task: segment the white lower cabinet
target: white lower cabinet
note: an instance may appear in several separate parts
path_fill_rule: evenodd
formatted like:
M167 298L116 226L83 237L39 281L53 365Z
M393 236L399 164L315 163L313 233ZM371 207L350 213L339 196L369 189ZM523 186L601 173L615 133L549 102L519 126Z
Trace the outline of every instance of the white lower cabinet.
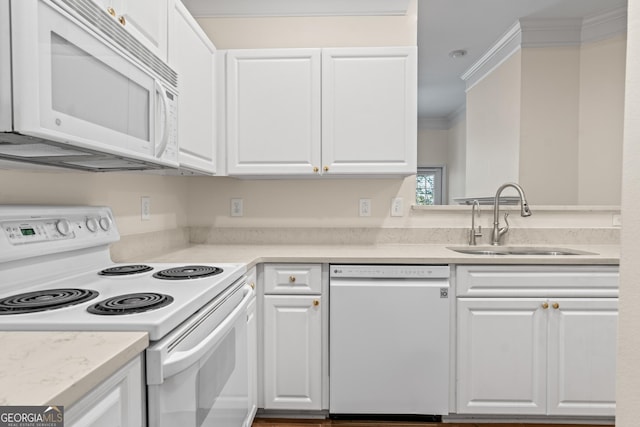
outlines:
M264 333L265 351L264 355L265 377L265 409L288 409L321 410L322 384L321 357L322 347L321 296L311 296L289 295L285 296L268 295L264 296Z
M144 378L142 372L142 356L138 356L65 411L65 426L74 427L141 427L146 425L145 415L146 411L144 387Z
M321 410L325 399L323 394L326 371L326 310L321 291L321 264L267 264L264 268L264 289L266 294L263 298L263 385L264 410Z
M617 268L605 266L600 269L561 266L555 267L507 267L483 266L473 267L459 266L457 270L458 285L457 316L457 373L456 378L457 414L581 416L615 416L616 333L617 327L617 290L613 290L612 283L617 280ZM523 296L496 297L496 293ZM497 286L488 285L493 281Z

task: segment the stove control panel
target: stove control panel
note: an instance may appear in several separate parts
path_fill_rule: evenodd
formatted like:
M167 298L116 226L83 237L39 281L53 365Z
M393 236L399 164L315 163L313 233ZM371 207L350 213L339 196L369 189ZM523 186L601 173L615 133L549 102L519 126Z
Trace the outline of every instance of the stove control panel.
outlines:
M105 235L111 234L112 220L107 216L83 216L79 218L32 219L24 221L11 221L1 222L0 225L9 243L16 245L31 243L78 239L90 239L94 236Z
M105 206L66 206L44 205L0 205L0 271L4 262L20 261L33 257L42 257L69 251L92 251L108 255L108 245L119 240L120 236L111 209Z

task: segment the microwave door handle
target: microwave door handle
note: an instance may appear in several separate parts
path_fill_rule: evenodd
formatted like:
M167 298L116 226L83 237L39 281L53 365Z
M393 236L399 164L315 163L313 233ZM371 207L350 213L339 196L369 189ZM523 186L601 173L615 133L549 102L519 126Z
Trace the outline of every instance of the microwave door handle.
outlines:
M186 369L195 363L205 354L219 343L231 329L237 320L245 311L254 295L253 291L249 285L243 285L243 291L245 293L241 302L223 322L205 339L192 348L186 351L177 351L168 357L161 368L163 372L162 376L163 380L175 375Z
M164 122L162 128L162 133L160 138L156 138L155 155L158 159L161 157L167 147L169 135L169 120L168 116L169 112L169 102L164 89L162 85L159 80L155 80L155 89L156 93L160 95L160 98L162 102L162 107L164 114L158 114L157 121L164 115Z

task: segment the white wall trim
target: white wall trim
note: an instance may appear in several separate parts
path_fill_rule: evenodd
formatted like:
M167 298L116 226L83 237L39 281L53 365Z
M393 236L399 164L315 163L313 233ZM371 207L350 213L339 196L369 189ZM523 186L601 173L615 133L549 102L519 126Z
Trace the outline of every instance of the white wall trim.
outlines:
M403 16L407 14L410 0L352 0L348 2L341 0L273 0L269 1L249 0L220 0L216 1L200 0L185 0L184 3L193 16L199 18L226 17L265 17L288 16Z
M522 48L539 48L550 47L579 46L581 42L582 18L575 19L520 19L520 26L522 33Z
M626 33L627 29L627 9L623 7L600 14L585 18L582 27L582 34L581 39L583 43L595 42Z
M466 82L466 91L468 91L476 84L482 80L511 56L521 48L522 38L522 34L520 22L516 22L486 53L460 77Z
M516 52L523 48L533 48L579 46L585 43L598 41L626 33L627 25L627 13L626 8L618 8L585 18L565 19L522 19L515 22L500 39L467 70L461 77L466 83L466 91L468 91L492 72Z

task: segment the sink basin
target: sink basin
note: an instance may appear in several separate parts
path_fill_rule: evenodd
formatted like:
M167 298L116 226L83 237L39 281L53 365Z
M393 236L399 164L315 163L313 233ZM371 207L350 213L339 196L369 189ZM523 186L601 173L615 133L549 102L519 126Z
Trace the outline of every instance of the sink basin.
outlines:
M549 247L532 247L510 246L461 246L459 247L448 247L447 249L461 253L476 255L502 255L541 256L560 256L583 255L597 255L596 253L565 248Z

